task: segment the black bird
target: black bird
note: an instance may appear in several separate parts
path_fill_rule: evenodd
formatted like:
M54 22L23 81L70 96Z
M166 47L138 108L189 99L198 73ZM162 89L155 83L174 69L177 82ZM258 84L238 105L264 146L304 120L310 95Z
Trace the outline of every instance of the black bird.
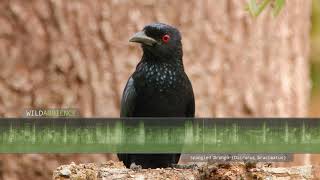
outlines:
M194 117L195 111L195 104L193 91L191 83L185 72L182 59L183 53L180 33L175 27L160 23L155 23L145 26L142 31L135 34L129 41L141 44L143 51L143 55L134 72L129 79L124 90L121 102L121 117ZM156 168L167 167L179 162L180 154L118 154L119 159L129 168L132 162L145 168Z

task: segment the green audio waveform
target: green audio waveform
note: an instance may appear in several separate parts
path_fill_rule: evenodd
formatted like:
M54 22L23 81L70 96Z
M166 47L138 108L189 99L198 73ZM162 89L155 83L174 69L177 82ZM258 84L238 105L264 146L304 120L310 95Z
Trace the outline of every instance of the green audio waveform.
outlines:
M134 118L121 119L99 118L23 118L19 119L0 119L0 153L82 153L147 152L169 153L174 152L197 153L239 153L243 152L250 153L320 153L320 119L284 119L280 118L266 119L251 118L221 119L193 119L171 118Z

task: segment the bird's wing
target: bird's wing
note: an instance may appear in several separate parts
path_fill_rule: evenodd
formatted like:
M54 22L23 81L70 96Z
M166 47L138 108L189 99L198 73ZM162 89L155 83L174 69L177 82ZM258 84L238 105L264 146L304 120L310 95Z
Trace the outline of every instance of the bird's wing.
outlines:
M194 117L195 115L195 101L193 91L192 92L191 97L187 105L186 117Z
M189 84L188 88L189 92L188 90L189 93L188 98L189 96L189 100L187 104L186 111L186 117L195 117L195 101L193 89L190 79L189 79L186 74L186 77L188 81L188 86Z
M134 80L131 76L128 81L124 90L121 102L121 108L120 117L132 117L135 107L135 103L137 95L134 85Z

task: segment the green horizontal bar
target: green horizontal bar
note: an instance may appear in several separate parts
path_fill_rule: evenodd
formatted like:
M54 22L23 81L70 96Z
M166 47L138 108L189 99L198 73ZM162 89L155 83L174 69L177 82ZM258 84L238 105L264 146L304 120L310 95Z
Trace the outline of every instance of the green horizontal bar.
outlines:
M114 153L118 152L127 153L172 153L176 152L193 153L303 153L320 153L320 119L292 118L206 118L193 119L175 118L124 118L120 119L102 118L37 118L33 119L27 118L7 118L5 119L0 119L0 153Z

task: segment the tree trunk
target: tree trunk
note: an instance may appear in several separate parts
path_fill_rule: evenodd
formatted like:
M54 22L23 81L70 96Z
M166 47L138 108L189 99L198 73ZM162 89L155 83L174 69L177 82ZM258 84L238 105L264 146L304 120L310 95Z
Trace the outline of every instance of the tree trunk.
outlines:
M152 22L164 22L178 27L182 33L183 39L185 68L192 82L196 97L196 115L200 117L237 117L242 116L271 117L306 116L310 85L308 66L310 15L311 0L289 0L279 17L272 17L269 9L257 18L251 18L245 10L245 0L208 0L198 1L160 0L120 0L116 1L92 0L33 0L29 1L19 0L5 0L0 2L0 115L4 117L16 117L22 115L24 108L44 108L67 107L79 108L82 116L89 117L93 116L118 117L121 94L126 82L142 55L139 47L128 43L129 37L145 25Z

